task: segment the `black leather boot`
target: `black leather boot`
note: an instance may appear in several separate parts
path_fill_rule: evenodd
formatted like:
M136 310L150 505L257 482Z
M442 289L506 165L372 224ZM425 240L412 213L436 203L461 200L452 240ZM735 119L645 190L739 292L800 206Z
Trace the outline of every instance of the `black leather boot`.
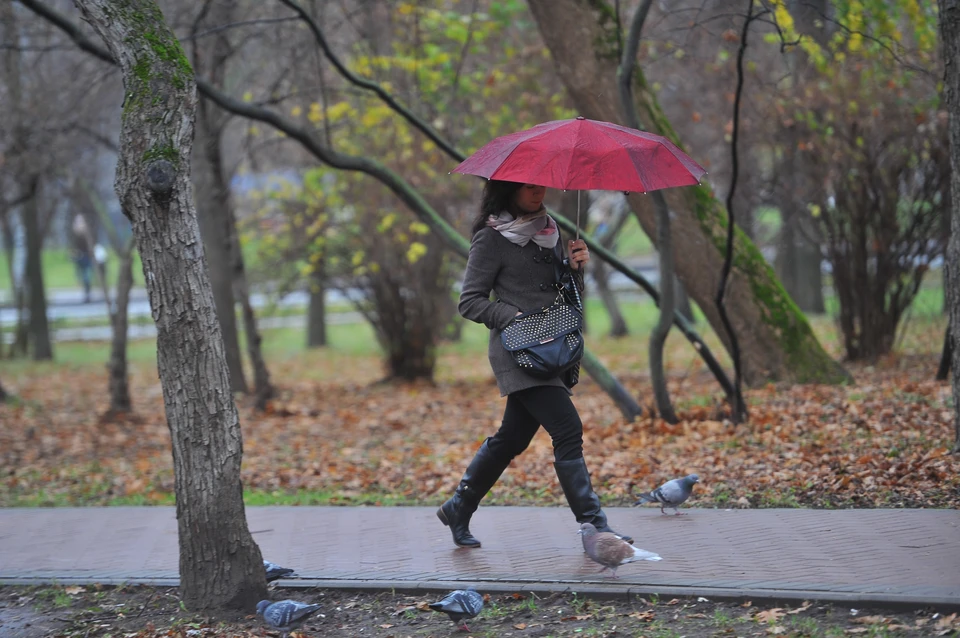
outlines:
M593 489L584 457L582 457L574 460L559 461L554 463L555 470L569 505L575 516L578 523L591 523L599 532L612 532L627 542L633 544L633 538L619 533L609 527L605 513L601 509L599 498Z
M509 464L510 460L500 459L489 449L489 437L480 447L466 470L454 495L437 510L437 516L444 525L450 527L454 543L459 547L472 548L481 548L481 542L470 533L469 523L481 500L489 491Z

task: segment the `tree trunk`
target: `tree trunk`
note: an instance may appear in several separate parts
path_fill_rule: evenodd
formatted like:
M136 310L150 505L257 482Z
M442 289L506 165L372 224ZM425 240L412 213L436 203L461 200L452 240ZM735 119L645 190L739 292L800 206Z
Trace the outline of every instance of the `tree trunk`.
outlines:
M215 163L220 154L220 141L218 131L212 128L209 111L216 106L205 102L199 106L197 119L196 142L192 175L197 201L198 220L205 251L217 314L223 335L225 353L232 391L246 393L248 389L244 373L238 336L233 285L231 250L229 244L229 233L225 232L226 218L230 213L225 210L227 193L222 190L214 173L219 170L219 164Z
M326 289L324 279L324 271L322 263L318 263L315 267L309 286L309 301L307 319L307 348L314 348L327 346L326 314L325 299Z
M42 266L42 240L39 222L39 212L36 188L34 188L34 195L25 202L21 210L24 227L26 232L27 252L26 283L30 321L29 332L34 360L53 360L53 352L47 315L47 307Z
M611 325L610 336L616 338L621 338L629 335L629 329L619 306L618 299L609 286L609 269L601 258L594 262L593 269L593 277L597 290L610 318ZM617 198L618 205L616 211L607 210L606 217L610 222L605 232L597 234L596 239L608 250L612 248L630 213L625 201ZM610 202L608 198L603 202Z
M946 380L949 376L952 360L952 344L949 325L945 331L944 341L937 373L936 374L936 380L941 381Z
M674 283L676 306L676 311L683 316L686 320L692 324L695 320L690 300L682 283L674 272Z
M233 285L233 270L230 226L234 221L229 191L224 179L221 147L222 135L226 119L223 111L209 100L203 100L198 105L193 170L192 176L197 198L198 217L218 316L223 336L226 357L233 391L246 393L248 389L244 373L236 317L236 307ZM219 87L223 84L226 62L232 50L226 31L221 30L210 37L193 40L193 61L196 72L207 76L212 83ZM201 16L194 24L195 28L232 23L234 3L214 2L204 5Z
M231 205L227 228L230 238L231 256L233 267L233 281L235 298L240 302L246 337L247 349L254 375L255 392L254 401L255 408L261 411L265 409L268 401L277 393L270 380L270 376L262 351L262 338L258 328L255 311L250 300L250 293L233 210Z
M108 365L109 374L110 414L124 413L132 411L132 405L129 389L127 361L128 315L129 298L133 283L132 263L133 259L133 246L131 242L120 255L116 298L111 315L112 337L110 359Z
M960 0L939 0L939 17L943 51L942 58L945 64L944 83L944 96L949 118L949 135L951 162L951 231L946 262L948 289L950 301L950 326L960 326L960 65ZM953 453L960 453L960 376L957 372L960 368L960 329L949 330L952 337L952 391L954 406L955 438Z
M238 415L230 387L222 337L206 267L189 177L196 99L193 70L154 0L75 0L84 17L107 44L122 70L125 93L116 189L123 210L130 214L157 331L158 369L172 442L179 540L181 599L188 609L238 608L250 612L267 593L261 554L247 527L241 482L242 438Z
M657 324L651 332L649 343L649 361L651 380L658 412L661 418L672 425L678 422L668 391L663 355L665 343L673 322L675 300L673 284L674 280L672 252L672 234L670 228L670 212L661 198L657 203L657 241L660 253L659 262L660 286L660 306Z
M814 245L796 226L800 221L797 213L790 213L784 217L779 240L776 261L776 270L785 288L800 309L806 313L823 314L825 310L822 286L823 282L821 267L822 257L818 246Z
M741 338L744 381L755 386L769 381L818 382L842 382L850 378L846 371L826 354L813 333L808 322L783 289L756 246L741 232L737 232L734 253L737 257L725 297L736 334ZM618 109L616 75L619 58L617 50L617 20L611 7L601 0L529 0L529 5L545 41L580 115L593 119L623 122ZM726 214L705 186L664 190L673 218L675 264L679 277L729 351L730 345L713 299L721 269L726 230ZM635 71L635 101L644 127L679 143L640 70ZM646 233L655 241L655 215L650 198L636 193L628 199ZM593 43L593 55L584 54L582 43Z
M5 402L9 396L2 384L2 382L0 382L0 403Z

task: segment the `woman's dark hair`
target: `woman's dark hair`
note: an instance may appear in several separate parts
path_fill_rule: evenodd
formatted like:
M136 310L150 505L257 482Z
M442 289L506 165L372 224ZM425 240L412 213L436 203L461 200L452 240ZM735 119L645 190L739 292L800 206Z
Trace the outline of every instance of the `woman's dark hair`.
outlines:
M495 216L505 210L509 210L513 197L524 183L496 180L488 180L484 188L479 212L472 229L471 237L486 227L486 219L491 215Z

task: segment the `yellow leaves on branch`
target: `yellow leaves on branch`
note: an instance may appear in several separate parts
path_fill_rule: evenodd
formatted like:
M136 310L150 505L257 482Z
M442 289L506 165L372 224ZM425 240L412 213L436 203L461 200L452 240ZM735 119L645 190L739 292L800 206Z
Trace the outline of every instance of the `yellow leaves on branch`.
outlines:
M427 246L420 242L412 242L406 254L407 258L410 263L415 263L427 253Z

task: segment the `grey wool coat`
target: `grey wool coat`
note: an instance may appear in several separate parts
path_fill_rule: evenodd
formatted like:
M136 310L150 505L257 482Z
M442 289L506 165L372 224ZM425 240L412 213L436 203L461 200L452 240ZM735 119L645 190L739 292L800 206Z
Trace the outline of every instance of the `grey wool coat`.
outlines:
M542 248L532 241L522 247L509 241L493 228L487 227L474 234L471 245L459 303L459 312L464 318L486 325L490 330L488 357L502 397L535 386L559 386L570 392L559 378L541 379L529 375L518 366L511 355L502 346L500 334L519 312L527 312L551 305L557 296L554 250ZM543 258L550 254L554 261L547 263ZM495 295L495 301L490 298L491 290Z

